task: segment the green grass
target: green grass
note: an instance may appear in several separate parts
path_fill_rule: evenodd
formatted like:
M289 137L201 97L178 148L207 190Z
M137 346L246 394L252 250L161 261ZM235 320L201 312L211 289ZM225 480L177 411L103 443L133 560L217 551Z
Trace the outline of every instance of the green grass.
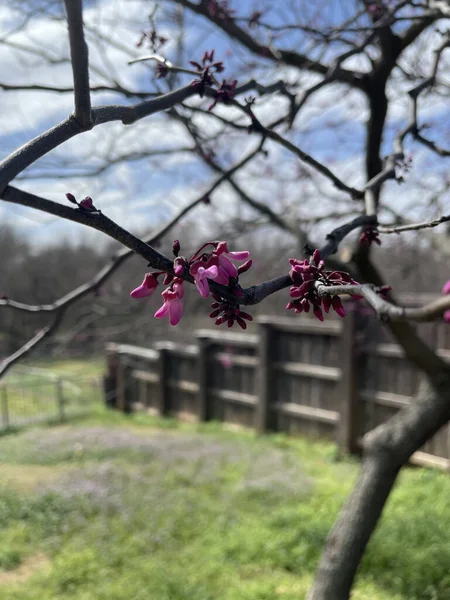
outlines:
M354 481L358 465L352 460L336 461L333 446L277 435L260 438L249 432L230 432L215 424L193 426L139 415L128 417L99 409L96 415L72 425L36 429L0 438L0 597L5 600L257 600L303 598L309 586L327 534ZM402 474L363 562L353 598L360 600L450 600L450 508L450 479L444 474L423 469L408 469Z

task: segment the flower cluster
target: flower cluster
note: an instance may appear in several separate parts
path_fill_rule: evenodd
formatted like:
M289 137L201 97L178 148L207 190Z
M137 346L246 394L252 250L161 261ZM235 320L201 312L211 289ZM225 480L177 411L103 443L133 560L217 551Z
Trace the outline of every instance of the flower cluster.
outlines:
M361 234L359 240L363 246L370 247L374 241L377 245L381 245L381 241L379 238L379 231L375 228L365 228Z
M214 301L211 306L213 310L209 316L214 319L217 326L227 322L228 327L232 327L236 322L244 331L247 327L246 321L253 321L252 316L245 312L240 310L239 305L230 303L219 295L213 294Z
M289 274L294 284L290 289L290 297L293 298L286 306L287 309L294 309L296 313L309 312L311 305L313 314L322 322L324 319L323 312L328 313L331 307L340 317L344 317L346 313L341 300L338 295L332 295L321 297L318 293L316 287L316 283L320 283L326 286L357 284L348 273L337 271L328 272L324 270L324 263L321 259L319 250L315 249L311 261L305 260L290 259L291 268Z
M149 44L149 48L154 52L158 52L163 45L167 43L168 40L169 39L163 36L159 36L156 30L154 28L149 32L142 32L141 36L139 40L136 44L136 47L140 48L144 43L147 40Z
M442 293L446 295L449 295L450 293L450 280L446 282L442 290ZM443 317L444 321L448 323L450 323L450 310L448 310L444 312Z
M215 98L213 102L208 109L210 111L215 107L217 103L221 102L225 104L229 104L236 94L237 80L234 80L229 83L224 79L222 83L216 92Z
M169 286L162 292L164 301L163 306L153 315L157 318L169 316L170 325L176 325L180 320L183 314L184 278L187 274L193 277L196 288L203 298L207 298L210 294L209 281L228 287L232 300L214 294L215 303L213 305L214 310L210 316L216 319L216 325L226 322L230 328L236 321L244 330L246 326L244 319L251 320L251 316L241 311L238 305L238 299L241 292L238 283L239 275L249 269L252 263L248 251L233 252L229 250L226 241L208 242L201 246L189 260L179 255L180 249L179 241L175 240L173 246L173 252L175 256L173 267L173 274L161 272L147 273L141 285L129 294L134 298L144 298L152 295L158 286L158 277L164 276L164 284ZM235 261L246 261L239 267L235 266Z
M196 61L190 61L190 64L200 73L200 78L192 80L191 86L197 86L200 97L204 96L206 86L211 86L218 81L215 80L214 73L220 73L224 71L225 67L221 61L214 62L214 50L209 51L211 52L205 51L200 63Z
M170 70L169 66L164 62L157 62L156 69L156 78L159 79L165 78L169 74Z

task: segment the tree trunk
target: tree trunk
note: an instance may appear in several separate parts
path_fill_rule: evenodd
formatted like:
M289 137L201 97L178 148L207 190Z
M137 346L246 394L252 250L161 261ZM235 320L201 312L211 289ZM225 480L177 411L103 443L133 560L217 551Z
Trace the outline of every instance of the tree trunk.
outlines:
M369 540L376 527L388 497L402 466L408 461L409 457L450 420L450 372L448 367L439 377L435 377L433 382L426 380L420 387L416 402L402 410L386 423L366 435L363 441L363 457L360 473L354 489L328 538L308 600L347 600L360 562Z

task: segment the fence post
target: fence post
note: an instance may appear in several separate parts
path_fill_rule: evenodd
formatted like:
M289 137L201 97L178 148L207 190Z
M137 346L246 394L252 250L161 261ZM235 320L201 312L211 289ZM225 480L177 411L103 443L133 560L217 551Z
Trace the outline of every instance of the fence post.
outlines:
M201 334L197 334L198 356L197 378L198 386L198 415L199 421L208 421L211 417L208 399L208 352L210 348L210 343L208 337L204 336Z
M3 427L6 431L9 427L9 414L8 405L7 386L3 385L1 389L2 389L1 403L2 415L2 421Z
M167 348L164 343L156 344L155 348L159 351L157 371L158 370L159 379L157 387L158 391L157 393L158 397L157 403L158 411L160 416L167 416L170 412L168 382L168 367L169 353Z
M256 409L256 416L255 420L256 428L259 433L263 433L268 430L275 429L276 421L272 406L274 403L273 392L274 394L272 360L275 329L270 321L265 319L258 319L258 331L259 335L258 352L257 383L257 389L258 403Z
M119 360L117 371L117 377L116 408L122 412L126 413L126 389L127 385L126 378L126 367L123 362L123 358Z
M341 375L341 381L337 388L338 397L338 401L340 408L340 417L337 435L338 445L343 452L354 454L358 452L358 440L360 425L360 412L357 373L357 368L355 352L355 318L354 303L350 303L346 306L347 314L342 322L343 326L341 338L341 351L340 355Z
M118 408L117 404L118 380L119 357L116 346L113 344L108 344L106 348L106 373L103 380L104 394L104 400L107 407L114 408Z
M62 422L65 420L64 405L63 382L62 378L58 378L56 382L56 394L57 406L59 421Z

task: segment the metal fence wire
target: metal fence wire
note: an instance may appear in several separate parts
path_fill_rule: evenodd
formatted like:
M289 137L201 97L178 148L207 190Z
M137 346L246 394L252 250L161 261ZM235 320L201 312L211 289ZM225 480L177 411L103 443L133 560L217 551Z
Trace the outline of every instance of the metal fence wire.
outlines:
M95 406L100 404L103 399L103 386L100 378L62 377L51 374L39 369L24 369L14 372L14 377L7 378L0 383L0 431L32 424L54 422L60 422L92 412Z

